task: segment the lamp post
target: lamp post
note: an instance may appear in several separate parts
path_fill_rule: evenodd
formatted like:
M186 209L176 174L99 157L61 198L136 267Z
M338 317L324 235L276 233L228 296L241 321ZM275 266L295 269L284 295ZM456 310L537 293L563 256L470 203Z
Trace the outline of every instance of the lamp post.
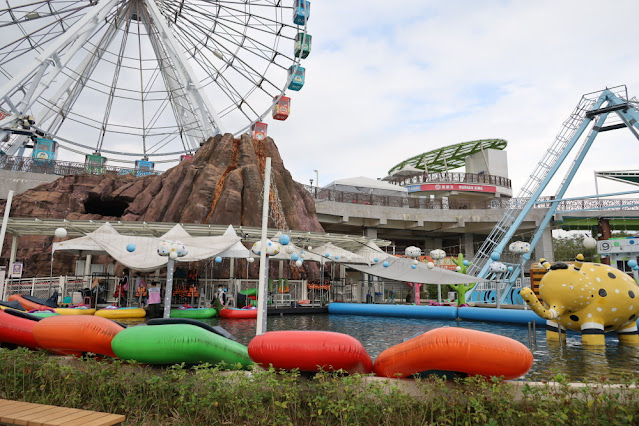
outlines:
M508 270L506 265L497 261L493 261L489 266L489 271L493 273L497 277L496 288L496 308L500 309L501 305L501 287L503 274Z
M178 241L173 242L171 241L163 241L159 243L157 250L158 255L163 256L168 256L166 285L165 292L164 305L163 318L169 318L170 316L172 292L174 267L175 259L185 256L188 252L183 243Z
M446 255L445 251L440 249L438 249L430 251L430 255L433 260L435 260L437 267L441 267L440 262L440 261L446 257ZM442 297L441 296L441 284L437 284L438 290L438 302L442 303L441 302Z
M318 170L314 170L314 171L316 174L316 187L319 187L319 177Z
M521 288L525 287L524 279L525 280L524 266L525 262L525 254L530 252L531 248L530 243L521 241L515 241L509 245L509 250L511 253L520 255L520 268ZM527 305L525 302L524 305L525 309L527 309Z

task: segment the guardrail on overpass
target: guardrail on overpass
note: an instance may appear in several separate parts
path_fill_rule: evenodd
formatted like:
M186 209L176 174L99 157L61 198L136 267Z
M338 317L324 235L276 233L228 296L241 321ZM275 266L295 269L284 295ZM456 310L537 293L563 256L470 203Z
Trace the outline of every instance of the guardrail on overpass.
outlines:
M473 199L432 199L424 197L391 196L355 193L321 188L307 185L303 185L316 201L330 201L342 203L349 203L392 207L422 209L450 209L454 210L465 209L496 209L523 208L529 199L521 198L497 198L477 200ZM609 209L639 211L639 200L635 199L585 199L581 200L570 200L560 202L557 211L591 210ZM546 209L550 207L551 197L543 197L538 200L549 202L536 204L534 208Z

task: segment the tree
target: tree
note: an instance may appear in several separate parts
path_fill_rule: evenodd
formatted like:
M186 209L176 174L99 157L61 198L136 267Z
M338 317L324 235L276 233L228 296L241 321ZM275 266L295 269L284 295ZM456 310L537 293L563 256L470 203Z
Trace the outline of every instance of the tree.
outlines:
M586 261L591 262L599 262L600 258L597 252L596 248L592 249L584 248L583 241L587 236L587 235L579 233L575 233L564 237L561 236L557 237L553 237L553 250L556 261L574 261L576 255L580 253L584 255Z

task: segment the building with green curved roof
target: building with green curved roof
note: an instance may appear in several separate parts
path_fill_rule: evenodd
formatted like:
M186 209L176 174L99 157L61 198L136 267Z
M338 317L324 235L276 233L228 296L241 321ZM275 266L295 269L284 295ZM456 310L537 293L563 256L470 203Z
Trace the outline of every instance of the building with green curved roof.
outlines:
M498 150L504 150L507 145L507 141L503 139L484 139L480 140L469 141L455 144L440 148L417 155L405 160L391 168L388 173L391 176L404 170L415 172L420 171L430 173L436 173L455 169L464 166L467 158L472 155L489 149Z

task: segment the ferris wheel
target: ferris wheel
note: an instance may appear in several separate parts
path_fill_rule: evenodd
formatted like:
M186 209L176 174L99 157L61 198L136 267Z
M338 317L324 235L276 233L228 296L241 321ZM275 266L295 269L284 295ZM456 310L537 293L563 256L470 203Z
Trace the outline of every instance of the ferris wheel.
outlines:
M67 157L103 165L108 158L110 164L174 162L192 154L211 136L221 133L243 134L248 131L256 140L266 137L266 119L284 120L289 116L291 100L286 91L298 91L304 86L305 70L301 62L311 51L311 36L306 32L311 2L304 0L82 0L5 0L5 6L0 6L0 155L31 155L35 158L55 160L59 149L67 152Z

